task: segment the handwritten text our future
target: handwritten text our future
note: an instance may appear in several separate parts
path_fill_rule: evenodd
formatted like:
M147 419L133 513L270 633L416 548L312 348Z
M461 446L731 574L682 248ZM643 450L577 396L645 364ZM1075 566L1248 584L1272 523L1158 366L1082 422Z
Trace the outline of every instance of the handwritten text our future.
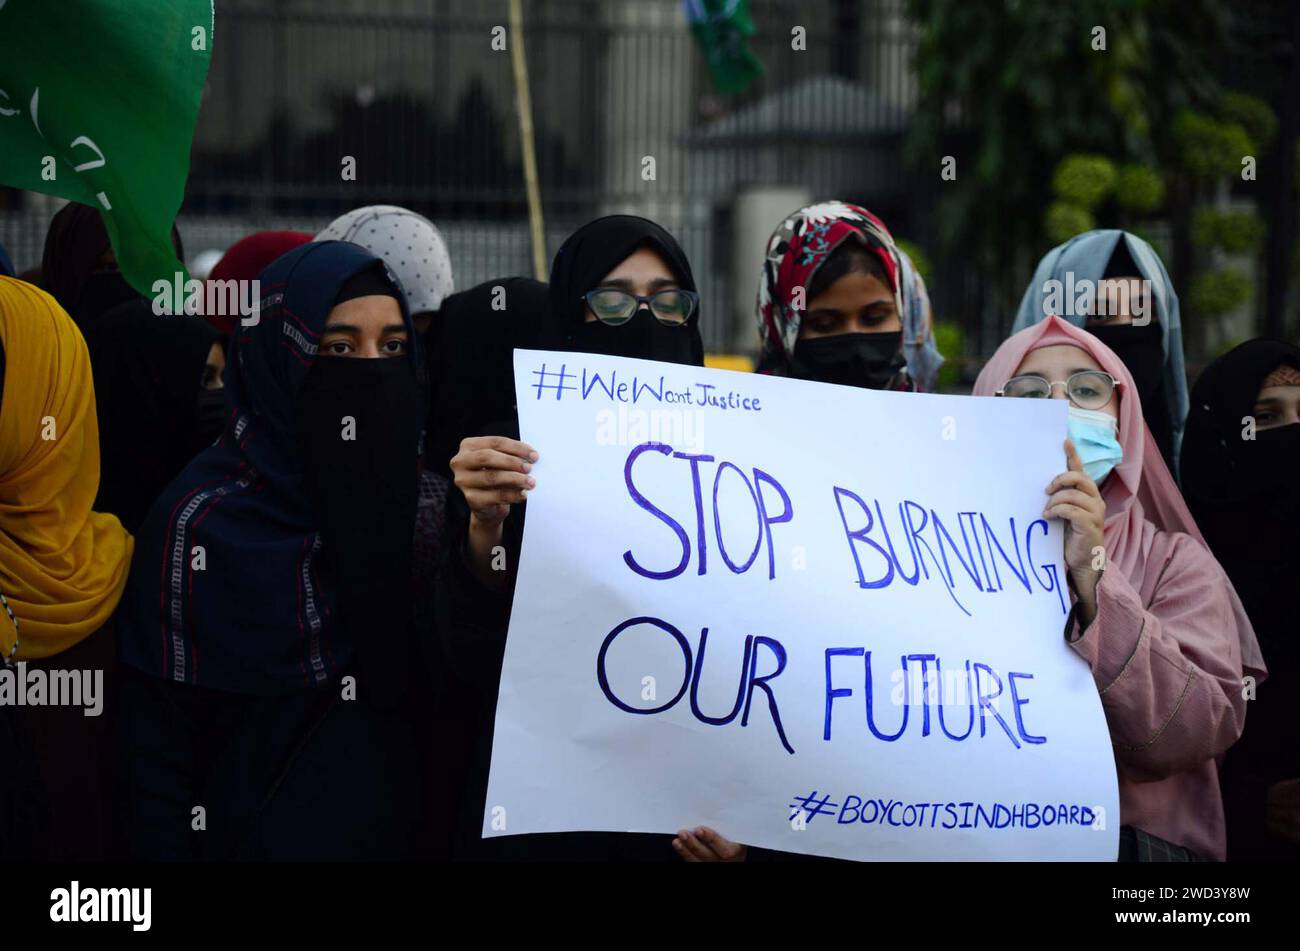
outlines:
M620 377L618 370L605 374L583 367L580 372L570 371L567 364L560 364L558 369L543 362L540 368L532 371L534 379L529 385L538 400L553 394L556 400L562 399L566 393L577 393L583 401L604 398L612 402L635 404L642 402L761 413L760 399L736 390L724 390L709 383L694 383L683 389L668 388L664 374L646 379L637 375Z

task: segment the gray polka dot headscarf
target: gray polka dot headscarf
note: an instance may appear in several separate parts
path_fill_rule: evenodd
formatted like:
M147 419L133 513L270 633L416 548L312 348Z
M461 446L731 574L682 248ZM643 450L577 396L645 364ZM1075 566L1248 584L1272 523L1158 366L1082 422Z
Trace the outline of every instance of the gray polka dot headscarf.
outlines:
M382 258L398 278L406 295L409 311L413 314L439 310L443 300L455 291L450 259L445 241L434 224L419 214L397 206L375 205L355 209L336 219L316 236L315 241L336 240L351 242Z

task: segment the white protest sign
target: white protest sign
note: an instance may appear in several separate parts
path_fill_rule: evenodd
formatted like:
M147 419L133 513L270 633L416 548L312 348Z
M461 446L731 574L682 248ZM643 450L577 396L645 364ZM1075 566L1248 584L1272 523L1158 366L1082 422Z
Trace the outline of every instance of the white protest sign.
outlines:
M703 824L750 846L855 859L1116 859L1118 820L1117 784L1109 736L1092 674L1062 638L1069 605L1060 521L1042 519L1046 485L1064 468L1065 402L886 393L755 375L585 354L515 351L515 369L521 436L538 451L498 699L483 836L587 830L671 833Z

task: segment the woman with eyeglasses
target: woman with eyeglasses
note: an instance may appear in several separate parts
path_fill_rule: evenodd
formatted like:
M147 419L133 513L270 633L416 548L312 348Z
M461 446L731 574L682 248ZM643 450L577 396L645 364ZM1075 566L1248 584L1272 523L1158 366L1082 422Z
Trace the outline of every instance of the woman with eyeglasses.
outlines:
M517 419L510 432L465 438L450 465L459 491L449 500L447 535L451 548L439 580L439 626L450 665L475 690L482 702L472 784L461 821L461 856L481 860L672 861L674 852L685 861L736 861L746 858L746 848L700 826L673 837L647 834L579 833L546 834L480 839L490 758L491 736L527 497L535 482L530 472L540 453L518 439ZM637 216L615 215L589 222L566 240L554 259L538 348L648 359L694 366L703 366L704 347L699 329L699 300L689 262L676 240L659 225Z
M1261 680L1266 673L1254 632L1230 581L1204 542L1143 419L1141 399L1128 369L1115 353L1093 335L1054 315L1006 340L979 375L974 395L1069 400L1066 469L1045 486L1044 517L1065 520L1065 559L1072 604L1064 638L1092 670L1110 730L1119 778L1122 861L1179 861L1225 858L1225 827L1217 764L1241 733L1246 710L1242 675Z
M703 366L703 345L698 324L698 298L688 260L675 239L655 223L638 217L617 215L591 221L568 238L555 257L538 346L543 349L621 356ZM454 480L470 512L464 544L466 564L483 584L503 590L513 579L513 573L492 570L492 551L504 541L505 523L513 505L523 503L535 482L529 473L538 453L530 446L504 435L466 437L451 464Z
M756 315L763 352L759 371L771 374L865 388L901 391L931 391L943 360L934 343L930 303L923 280L883 223L866 209L839 201L829 201L802 208L787 217L769 238L757 294Z

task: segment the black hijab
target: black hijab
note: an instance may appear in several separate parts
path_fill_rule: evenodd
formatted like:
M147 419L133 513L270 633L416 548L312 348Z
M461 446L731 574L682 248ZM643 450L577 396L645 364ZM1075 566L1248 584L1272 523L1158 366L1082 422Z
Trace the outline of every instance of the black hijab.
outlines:
M617 215L597 219L579 228L563 243L554 260L541 323L535 336L524 334L537 348L569 352L589 352L702 366L704 351L697 310L683 327L666 327L643 309L624 325L614 327L584 320L584 295L638 248L649 247L661 255L683 288L697 290L689 263L677 240L655 223L635 216ZM519 438L517 411L503 412L506 400L513 408L513 385L500 392L513 375L499 377L489 385L498 391L494 408L483 411L503 413L497 420L486 419L469 430L457 429L462 435L489 434ZM453 493L448 509L447 536L450 545L461 545L469 515L461 493ZM504 526L507 550L518 553L526 513L526 504L512 506ZM443 357L444 363L469 365L449 348ZM444 437L443 453L457 436ZM499 365L488 374L500 373ZM526 293L537 293L536 286Z
M199 397L220 391L203 391L203 375L210 347L219 340L216 332L199 318L155 316L149 303L137 295L82 325L94 374L101 459L101 483L94 509L116 514L128 530L134 532L159 494L193 456L213 442L220 432L223 416L206 411L210 402Z
M1246 342L1214 361L1203 371L1193 387L1180 462L1183 493L1208 543L1231 577L1251 617L1271 671L1283 654L1296 658L1300 640L1296 636L1295 591L1300 579L1300 423L1254 433L1254 439L1245 438L1245 418L1251 416L1263 379L1282 364L1300 369L1300 348L1279 340L1262 338Z
M684 289L697 290L688 259L677 241L663 228L647 219L626 215L614 215L597 219L576 230L561 246L552 267L546 317L539 345L543 349L598 353L703 366L704 348L699 329L700 314L698 308L683 327L669 327L661 324L644 308L625 324L617 327L584 320L584 294L598 286L602 278L642 246L660 254Z
M1207 542L1227 572L1250 617L1269 673L1253 698L1243 735L1228 753L1221 770L1229 860L1296 860L1300 855L1296 845L1271 832L1265 813L1269 785L1300 774L1300 749L1295 742L1297 719L1300 715L1300 641L1294 594L1300 586L1300 423L1257 432L1248 440L1245 418L1251 416L1263 380L1282 364L1300 369L1300 347L1274 339L1252 339L1209 364L1192 388L1180 459L1183 492Z
M76 310L84 286L95 271L103 254L111 245L99 213L91 207L75 202L70 202L52 218L45 242L42 264L43 283L46 290L80 323Z
M220 338L203 319L155 315L151 302L136 292L117 270L98 270L99 262L111 245L98 210L73 202L54 215L45 244L43 266L45 287L71 315L86 339L95 383L101 462L101 483L94 509L117 515L129 532L135 532L155 499L192 457L212 443L221 429L220 400L201 399L204 370L209 350ZM179 253L179 234L172 233Z
M105 252L111 250L111 242L99 211L93 207L70 201L51 221L44 247L42 265L42 285L64 308L84 331L84 322L138 295L115 270L101 271L99 264ZM178 258L184 260L184 248L178 230L173 225L172 236Z
M515 277L487 281L444 300L434 326L427 335L432 383L428 461L439 473L450 476L448 463L465 437L482 434L493 424L514 419L516 414L513 369L513 349L536 347L547 300L547 284L527 278Z

